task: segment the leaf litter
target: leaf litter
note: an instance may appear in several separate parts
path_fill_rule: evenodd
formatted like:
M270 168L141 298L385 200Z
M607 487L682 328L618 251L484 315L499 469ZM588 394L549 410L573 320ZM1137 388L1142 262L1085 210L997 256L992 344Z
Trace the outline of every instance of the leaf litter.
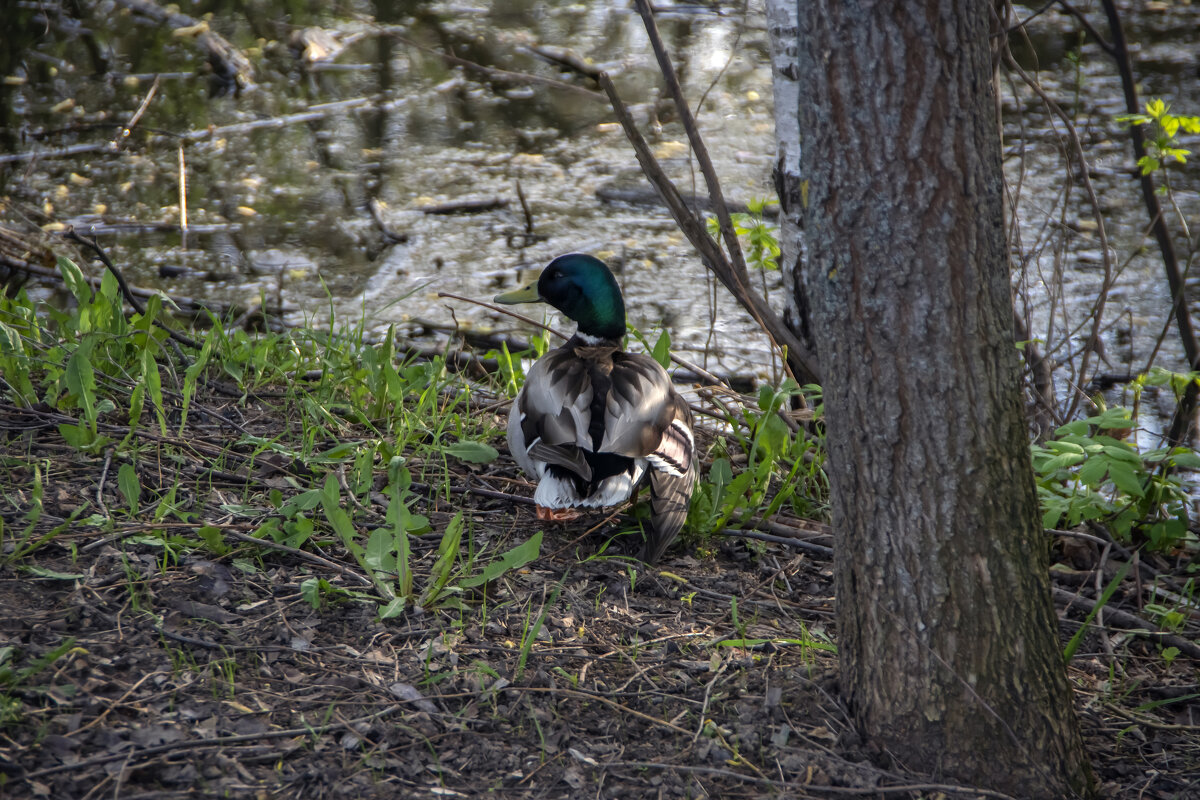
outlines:
M409 602L385 619L385 595L401 582L399 549L369 548L365 531L387 526L386 478L376 473L358 505L337 500L347 518L291 546L252 535L285 501L320 511L332 483L306 501L299 486L321 483L300 460L240 458L233 441L249 432L259 441L283 441L289 424L252 397L237 401L198 388L187 443L166 438L120 481L106 454L82 452L63 441L55 412L5 407L1 455L12 479L3 513L7 531L23 530L36 483L24 465L43 464L36 549L0 567L0 796L45 798L231 796L320 798L422 796L579 797L665 797L1000 796L906 771L856 734L838 692L831 561L827 555L734 538L714 539L697 554L680 549L653 570L620 555L636 549L609 535L628 523L595 516L568 527L539 524L527 503L528 488L507 457L488 461L483 447L466 447L467 461L447 460L450 487L409 482L404 508L411 594L432 602ZM1128 637L1106 656L1117 630L1084 636L1071 670L1092 758L1109 797L1186 797L1196 789L1200 768L1195 665L1184 653L1166 664L1154 644ZM454 553L492 553L484 567L447 566L445 531L461 526ZM175 475L189 477L174 500L187 523L153 515ZM1085 614L1071 609L1062 620L1065 643ZM109 509L108 528L86 523L102 507ZM406 468L423 475L421 460L409 453ZM337 525L349 525L354 541L338 537ZM237 417L238 432L221 421Z

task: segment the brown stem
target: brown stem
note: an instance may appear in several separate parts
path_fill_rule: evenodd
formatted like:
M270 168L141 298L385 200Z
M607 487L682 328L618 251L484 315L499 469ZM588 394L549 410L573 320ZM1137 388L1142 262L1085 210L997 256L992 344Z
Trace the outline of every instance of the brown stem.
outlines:
M1172 299L1171 312L1175 318L1181 341L1190 370L1200 369L1200 347L1185 300L1184 279L1157 195L1155 182L1151 174L1141 174L1140 181L1143 197L1154 235L1160 250ZM1135 78L1121 19L1113 0L1101 0L1109 26L1114 57L1122 82L1127 111L1130 115L1139 113L1139 103ZM1192 380L1177 408L1168 436L1169 443L1175 445L1184 443L1189 435L1189 429L1200 398L1200 387ZM1136 161L1146 156L1145 138L1141 126L1134 125L1129 128Z

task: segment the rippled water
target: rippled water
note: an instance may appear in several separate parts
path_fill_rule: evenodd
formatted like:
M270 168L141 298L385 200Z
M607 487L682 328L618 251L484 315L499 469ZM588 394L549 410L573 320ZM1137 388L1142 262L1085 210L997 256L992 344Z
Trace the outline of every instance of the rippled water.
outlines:
M662 207L602 199L648 187L606 100L535 50L560 48L611 71L658 156L685 190L704 191L648 48L641 20L625 2L346 3L329 12L274 2L185 4L252 58L256 84L244 92L214 96L196 44L102 2L78 22L24 3L0 61L9 163L0 165L6 223L97 225L101 241L134 282L182 295L238 304L281 304L289 321L326 324L329 308L374 330L421 321L507 330L513 323L473 305L436 298L441 290L487 299L559 253L582 249L605 258L619 271L634 324L648 330L667 324L680 348L713 367L766 374L768 355L757 329L707 278L695 254ZM766 32L758 2L742 6L678 6L658 18L730 199L740 202L772 195L773 129ZM1064 55L1077 46L1063 20L1046 14L1034 20L1043 85L1079 122L1111 226L1117 261L1129 266L1110 296L1120 322L1107 333L1115 371L1149 353L1165 307L1166 290L1154 252L1138 256L1144 223L1124 136L1113 117L1122 111L1116 74L1095 45L1084 45L1079 69ZM1056 341L1079 324L1098 285L1097 243L1077 186L1064 202L1059 130L1030 90L1005 80L1006 170L1019 193L1020 243L1015 249L1030 291L1033 335ZM1200 112L1194 9L1174 6L1136 19L1145 90ZM336 58L310 65L288 42L296 33L319 27L347 44ZM446 51L462 59L570 84L575 88L512 82L446 62ZM1184 215L1195 216L1199 182L1190 163L1177 182ZM186 168L188 235L178 232L180 153ZM457 214L427 214L433 206L476 202L492 208ZM130 136L119 135L146 97L157 74L158 88ZM1069 296L1056 306L1038 284L1063 280ZM374 202L383 225L405 241L388 240L367 209ZM761 284L781 301L777 274ZM517 193L518 184L530 211L531 234ZM63 156L64 149L82 146L93 151Z

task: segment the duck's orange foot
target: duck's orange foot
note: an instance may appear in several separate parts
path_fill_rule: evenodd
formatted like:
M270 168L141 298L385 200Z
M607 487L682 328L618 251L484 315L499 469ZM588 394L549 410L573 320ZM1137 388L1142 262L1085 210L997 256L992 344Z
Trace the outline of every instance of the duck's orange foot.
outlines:
M539 505L535 507L537 519L545 521L566 522L570 522L579 519L583 513L573 508L566 508L560 509L545 507Z

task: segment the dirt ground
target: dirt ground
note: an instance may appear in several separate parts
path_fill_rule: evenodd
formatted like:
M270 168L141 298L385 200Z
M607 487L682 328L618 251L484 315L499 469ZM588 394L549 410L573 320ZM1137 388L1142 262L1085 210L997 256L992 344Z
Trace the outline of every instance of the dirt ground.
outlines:
M317 609L302 594L302 582L317 576L337 588L360 589L355 561L328 539L295 552L238 540L239 475L214 472L197 516L223 530L229 551L219 555L198 546L195 524L159 524L155 537L136 519L107 534L83 525L70 526L18 564L0 567L0 647L8 650L0 716L0 798L180 798L605 797L1004 797L907 770L855 735L837 689L831 560L821 552L728 537L703 554L673 550L655 572L596 554L608 543L602 517L547 528L539 559L485 586L462 591L455 603L381 622L375 603L332 597ZM1196 663L1185 651L1168 663L1155 643L1112 627L1086 639L1070 670L1090 752L1107 798L1200 797L1200 727ZM82 504L121 504L102 457L80 457L33 411L0 410L9 432L0 453L11 464L35 451L45 458L44 528L63 521ZM492 491L427 495L418 506L439 532L458 510L467 513L472 547L506 549L540 529L530 507L503 496L528 492L505 457L470 476L470 486ZM437 534L414 542L418 586L433 567ZM1086 613L1063 603L1061 628L1065 644ZM1060 596L1095 597L1090 583L1059 580ZM23 529L10 501L25 488L7 486L6 531ZM830 543L829 533L811 525L810 542ZM1119 592L1111 606L1136 609ZM1088 556L1060 551L1063 563Z

